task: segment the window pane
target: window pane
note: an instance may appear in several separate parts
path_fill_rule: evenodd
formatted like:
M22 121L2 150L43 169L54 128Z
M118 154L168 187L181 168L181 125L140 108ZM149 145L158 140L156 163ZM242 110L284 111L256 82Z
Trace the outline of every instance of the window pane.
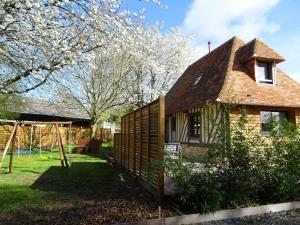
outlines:
M285 112L279 112L279 121L282 122L286 119L287 119L287 113Z
M273 80L272 71L272 63L268 62L257 62L257 79L260 81L271 81Z
M274 121L279 122L280 121L279 112L272 112L272 117Z
M200 115L198 114L192 114L194 115L190 115L190 133L192 137L199 137L200 135L201 124L200 123Z
M171 117L171 130L174 131L176 130L176 118L175 117Z
M272 112L265 111L261 111L261 123L269 123L269 122L272 117Z
M267 132L270 131L270 124L262 124L262 130L263 132Z
M279 123L283 122L286 118L287 120L287 113L285 112L277 112L265 111L261 111L261 122L262 134L265 136L269 136L271 131L271 119L276 121Z
M257 67L258 79L261 80L265 80L267 76L267 65L268 64L259 62L257 63Z
M270 80L274 80L272 78L272 64L271 63L267 63L266 78L266 79Z

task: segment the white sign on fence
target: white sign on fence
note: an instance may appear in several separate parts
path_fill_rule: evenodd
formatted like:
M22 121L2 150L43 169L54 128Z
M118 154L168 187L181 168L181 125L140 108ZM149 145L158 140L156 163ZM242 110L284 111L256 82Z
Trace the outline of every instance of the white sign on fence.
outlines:
M179 158L180 150L180 144L178 143L165 143L165 153L169 156L174 159L178 159Z

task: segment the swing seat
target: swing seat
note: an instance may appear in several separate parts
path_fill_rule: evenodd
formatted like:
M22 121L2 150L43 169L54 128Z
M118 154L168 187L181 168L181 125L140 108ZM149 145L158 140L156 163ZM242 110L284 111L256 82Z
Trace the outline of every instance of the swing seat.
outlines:
M40 156L41 159L49 159L49 157L45 156Z
M28 158L19 158L16 160L20 161L24 161L23 162L31 160Z

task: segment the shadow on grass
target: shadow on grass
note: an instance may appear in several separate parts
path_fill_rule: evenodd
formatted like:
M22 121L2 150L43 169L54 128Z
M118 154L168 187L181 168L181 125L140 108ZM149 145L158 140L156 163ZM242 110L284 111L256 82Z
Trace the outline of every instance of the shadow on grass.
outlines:
M70 168L60 168L58 156L48 160L35 158L28 162L23 163L17 161L13 168L13 174L6 174L6 168L2 168L0 176L4 179L0 182L0 211L4 209L8 210L35 205L42 205L45 200L47 204L52 205L63 201L72 204L86 200L96 200L122 198L122 199L141 198L152 201L151 197L141 186L137 185L133 178L125 174L105 161L101 155L70 155L69 160Z
M142 207L145 212L152 209L152 213L146 214L134 213L135 216L153 215L156 210L153 199L150 194L137 184L133 178L124 174L118 169L113 167L102 158L101 155L75 155L70 157L70 168L61 168L58 162L54 167L51 160L43 162L37 159L27 164L16 164L13 174L3 175L7 181L0 183L0 225L18 224L22 225L43 224L71 224L111 224L114 218L118 221L122 221L124 215L131 215L130 210L134 208L138 213ZM106 218L110 218L108 223L103 221ZM41 168L37 166L45 165Z
M62 168L58 166L52 166L35 181L31 187L33 189L43 191L64 193L76 195L78 197L87 199L110 198L130 198L142 191L141 187L137 185L133 179L125 175L107 163L91 162L75 162L68 168Z

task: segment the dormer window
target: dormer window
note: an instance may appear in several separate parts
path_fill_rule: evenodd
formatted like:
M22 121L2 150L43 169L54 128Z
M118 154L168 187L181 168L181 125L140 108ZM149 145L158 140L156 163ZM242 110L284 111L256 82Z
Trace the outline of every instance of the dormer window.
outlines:
M274 82L274 64L273 62L269 62L257 61L256 64L256 78L259 84L260 83L266 83L273 84Z

